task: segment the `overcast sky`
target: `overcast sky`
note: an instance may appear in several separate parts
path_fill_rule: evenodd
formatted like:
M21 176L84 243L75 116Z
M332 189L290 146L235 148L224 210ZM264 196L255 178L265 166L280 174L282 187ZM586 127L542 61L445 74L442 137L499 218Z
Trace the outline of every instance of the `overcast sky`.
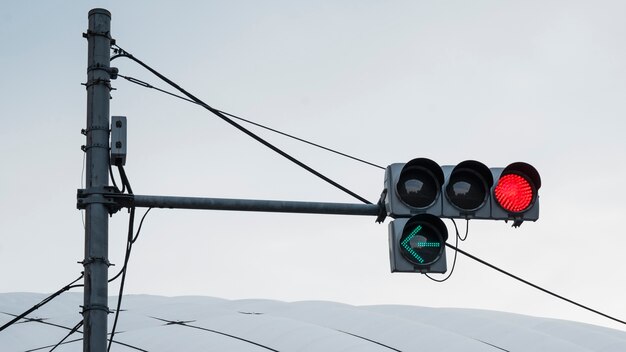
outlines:
M6 1L0 3L0 86L2 171L0 175L0 292L52 292L76 278L82 269L84 233L80 212L76 208L76 189L81 188L86 102L87 41L80 34L86 30L88 10L100 6L112 12L112 34L119 45L215 107L381 165L425 156L445 165L473 158L493 167L521 160L536 166L542 178L540 220L514 229L504 222L470 221L469 238L460 247L527 280L601 311L626 320L626 284L624 276L626 173L626 45L626 3L619 1L176 1ZM125 292L164 295L202 295L226 298L263 298L283 300L328 300L356 304L405 304L425 306L479 308L581 321L626 330L623 326L532 289L460 255L451 280L438 284L419 274L390 274L386 224L376 224L372 217L155 209L148 215L130 260ZM128 116L129 151L126 169L135 194L348 202L359 202L292 164L197 106L119 79L113 83L111 114ZM261 130L250 128L289 153L374 203L383 189L384 171ZM111 275L122 266L128 214L120 211L110 220ZM156 77L127 59L112 61L121 73L167 89ZM117 285L110 286L109 294L117 295Z

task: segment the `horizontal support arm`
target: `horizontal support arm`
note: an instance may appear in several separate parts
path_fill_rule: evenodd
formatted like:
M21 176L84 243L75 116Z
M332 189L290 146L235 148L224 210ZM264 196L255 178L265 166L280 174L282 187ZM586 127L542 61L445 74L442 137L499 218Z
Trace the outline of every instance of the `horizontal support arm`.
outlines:
M245 211L295 213L327 214L379 216L384 210L377 204L326 203L320 202L290 201L261 200L241 199L210 198L190 197L161 196L133 195L125 200L130 203L123 206L166 208L218 210Z

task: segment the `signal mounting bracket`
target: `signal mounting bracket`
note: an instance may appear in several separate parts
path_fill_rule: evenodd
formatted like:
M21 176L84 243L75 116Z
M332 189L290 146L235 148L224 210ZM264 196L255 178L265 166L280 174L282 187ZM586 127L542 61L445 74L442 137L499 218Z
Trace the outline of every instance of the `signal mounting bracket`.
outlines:
M133 195L122 193L114 187L110 186L106 186L102 187L94 187L86 189L77 189L77 209L86 209L87 205L92 204L102 204L106 206L110 215L115 213L124 207L128 207L133 202Z

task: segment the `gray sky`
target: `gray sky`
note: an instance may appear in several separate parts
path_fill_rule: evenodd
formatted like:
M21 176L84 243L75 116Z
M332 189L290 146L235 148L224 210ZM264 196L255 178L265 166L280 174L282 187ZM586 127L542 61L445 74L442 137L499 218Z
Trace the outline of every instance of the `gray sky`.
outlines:
M0 181L0 292L52 292L74 279L81 270L84 236L80 213L75 207L76 188L80 188L84 138L79 131L85 127L87 43L80 35L87 29L87 11L98 6L112 11L112 33L118 44L213 106L382 165L424 156L447 165L471 158L495 167L522 160L535 165L542 177L540 220L515 229L502 222L470 221L469 238L461 248L544 287L599 310L626 319L623 249L626 245L623 228L626 131L624 94L626 90L625 4L620 1L394 1L348 1L340 2L264 1L132 1L9 1L0 3L1 116L0 147L5 156ZM367 217L272 214L155 209L148 216L130 261L125 292L164 295L204 295L227 298L264 298L284 300L330 300L356 304L390 303L490 309L581 321L625 330L622 326L555 299L460 256L452 279L439 285L418 274L390 274L386 227ZM129 152L126 169L135 193L238 198L359 202L299 168L197 107L118 79L114 84L111 114L129 116ZM382 190L384 172L260 130L252 129L276 145L373 202ZM110 219L110 260L122 267L128 216L122 212ZM130 60L114 60L121 73L166 88L161 82Z

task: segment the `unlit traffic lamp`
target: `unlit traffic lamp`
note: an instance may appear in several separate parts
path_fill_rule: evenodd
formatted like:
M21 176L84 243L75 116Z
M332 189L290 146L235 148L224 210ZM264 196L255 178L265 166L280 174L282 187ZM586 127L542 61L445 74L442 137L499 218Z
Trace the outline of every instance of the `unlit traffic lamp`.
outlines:
M419 214L410 218L397 219L389 223L389 240L391 271L394 272L445 273L447 269L445 251L445 243L448 237L447 229L444 223L438 217L428 214Z
M493 176L491 170L483 164L477 161L468 160L462 162L455 166L443 166L446 182L443 191L445 198L441 215L442 217L457 218L490 218L490 194L493 184Z
M435 162L426 158L416 158L404 164L396 163L387 167L385 178L385 189L386 193L385 204L388 214L392 217L409 217L416 214L423 213L428 213L439 216L441 212L441 198L440 194L444 179L444 175L440 166Z

